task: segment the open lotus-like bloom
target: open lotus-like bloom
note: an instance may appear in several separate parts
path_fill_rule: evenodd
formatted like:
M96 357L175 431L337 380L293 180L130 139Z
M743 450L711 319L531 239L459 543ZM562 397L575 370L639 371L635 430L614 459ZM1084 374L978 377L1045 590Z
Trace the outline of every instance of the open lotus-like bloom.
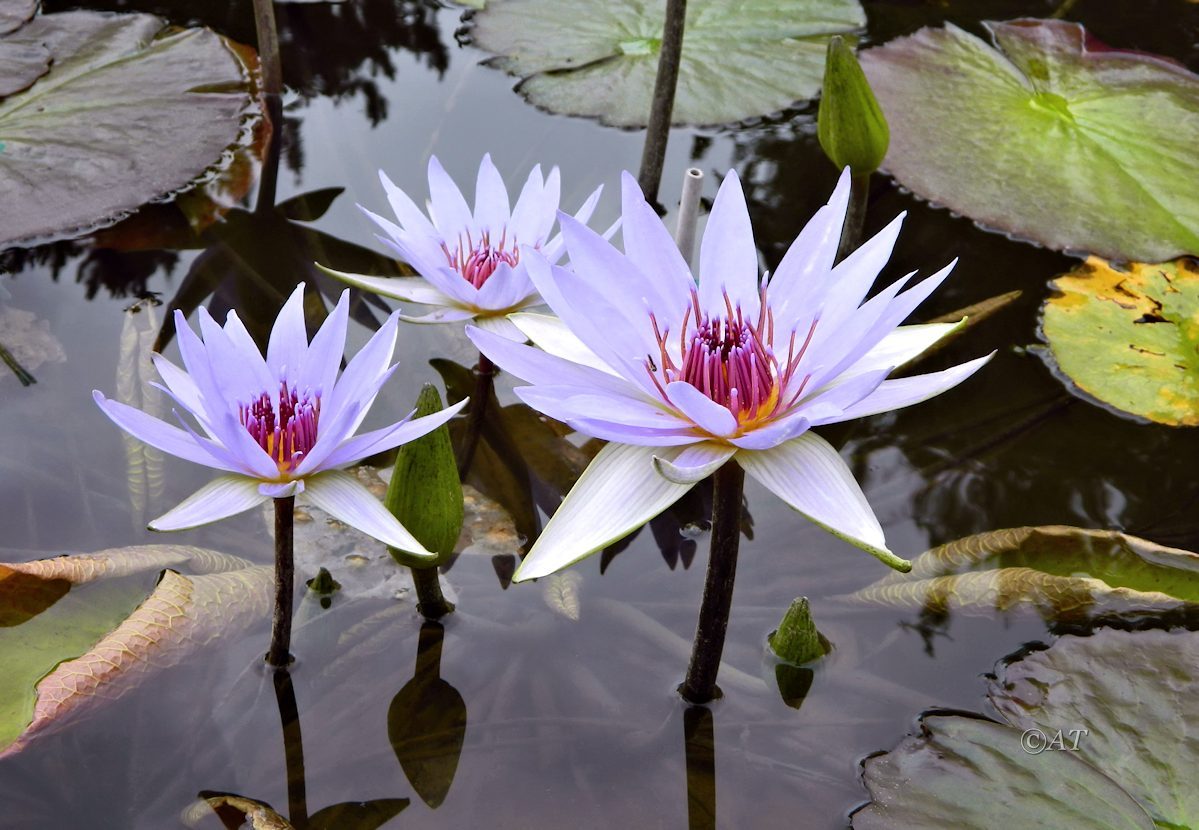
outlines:
M420 555L432 556L353 475L338 469L415 439L440 426L463 407L465 400L437 413L354 436L379 390L397 367L388 367L395 345L398 314L393 314L339 375L348 323L348 290L309 344L305 331L302 284L290 297L272 328L265 360L235 312L230 312L223 328L202 307L199 312L202 340L187 324L181 311L174 312L179 346L186 372L156 353L152 358L169 394L198 423L199 431L180 416L181 429L94 391L94 399L108 417L134 437L160 450L226 472L149 525L154 531L186 529L240 513L269 499L305 492L313 503L337 518L394 547Z
M560 201L560 178L557 166L543 179L540 164L532 169L513 208L503 181L489 154L483 157L478 173L473 214L459 189L434 156L428 164L429 189L428 217L380 170L380 178L399 224L361 208L385 233L377 237L418 273L421 277L383 278L325 270L350 285L396 299L438 307L426 316L404 319L421 324L473 320L479 325L520 341L524 337L506 318L509 313L542 303L522 261L524 249L533 249L556 261L563 251L561 237L550 238ZM587 223L598 201L603 186L595 190L575 215L576 221Z
M572 267L569 272L529 253L528 273L557 318L517 313L511 319L540 348L519 344L474 327L466 330L481 351L503 368L532 384L515 390L527 404L585 434L613 442L598 454L553 516L520 568L517 579L545 575L613 542L667 508L695 484L732 459L796 510L827 530L903 570L908 564L887 549L880 525L843 459L812 427L899 408L935 396L972 375L990 356L932 374L888 380L888 374L955 329L955 324L896 327L944 280L953 264L905 291L910 274L863 301L894 246L902 216L840 263L833 265L849 197L849 175L843 175L832 197L801 232L770 279L761 278L747 207L736 172L729 172L718 193L701 243L698 286L664 225L626 172L622 189L623 253L570 217L559 216Z

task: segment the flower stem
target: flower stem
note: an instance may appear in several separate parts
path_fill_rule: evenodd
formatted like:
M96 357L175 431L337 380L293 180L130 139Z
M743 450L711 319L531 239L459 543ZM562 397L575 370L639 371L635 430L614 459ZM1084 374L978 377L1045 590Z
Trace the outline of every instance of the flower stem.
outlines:
M441 590L438 565L427 567L410 567L417 596L417 611L428 620L438 620L455 610L455 605L447 600Z
M667 0L666 4L664 28L660 47L657 71L641 164L638 176L638 182L648 202L656 203L665 157L666 148L679 72L686 11L686 0Z
M289 824L297 828L306 828L309 822L306 794L306 784L302 736L296 697L290 673L281 667L273 672L273 682L280 716L284 745Z
M686 678L680 689L682 696L691 703L704 704L719 696L716 680L724 644L734 586L736 563L739 549L744 477L744 471L735 461L722 466L714 475L714 495L709 559L697 630Z
M838 262L842 260L860 244L863 231L869 193L870 173L853 173L851 179L851 188L848 209L836 258Z
M276 22L272 0L254 0L253 5L261 75L262 91L268 95L279 95L282 91L282 81L281 64Z
M270 649L266 658L269 665L276 667L287 666L292 660L290 644L293 610L294 581L293 541L294 496L275 498L275 599Z
M460 478L464 479L469 472L481 433L488 405L492 393L496 368L490 359L480 353L478 363L474 369L475 381L475 390L470 404L461 458L459 459L458 470Z

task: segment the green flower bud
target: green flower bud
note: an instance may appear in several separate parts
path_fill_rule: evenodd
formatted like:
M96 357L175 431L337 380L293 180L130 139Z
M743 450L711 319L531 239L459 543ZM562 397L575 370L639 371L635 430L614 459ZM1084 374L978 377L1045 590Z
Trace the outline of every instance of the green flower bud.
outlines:
M838 168L849 167L854 175L869 174L878 169L886 154L889 143L889 131L885 117L853 50L840 36L833 36L828 46L822 95L819 104L817 123L817 134L822 149Z

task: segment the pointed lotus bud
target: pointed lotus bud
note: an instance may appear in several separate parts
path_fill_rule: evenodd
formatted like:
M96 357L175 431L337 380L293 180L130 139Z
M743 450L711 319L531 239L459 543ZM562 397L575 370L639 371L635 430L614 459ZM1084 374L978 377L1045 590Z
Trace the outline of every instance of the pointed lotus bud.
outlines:
M889 144L889 131L885 117L852 48L838 35L830 39L827 52L823 88L818 110L817 133L822 149L838 168L850 167L855 175L872 173L881 165Z
M797 598L791 605L780 624L778 630L772 633L768 640L770 648L780 660L796 665L808 663L824 656L832 650L832 644L817 630L806 598Z
M386 506L425 548L437 555L437 560L417 562L393 548L391 552L401 564L427 567L442 564L453 552L464 521L463 495L447 426L443 425L403 446L399 452L384 502ZM440 394L434 386L426 384L420 393L414 418L440 412L443 408Z

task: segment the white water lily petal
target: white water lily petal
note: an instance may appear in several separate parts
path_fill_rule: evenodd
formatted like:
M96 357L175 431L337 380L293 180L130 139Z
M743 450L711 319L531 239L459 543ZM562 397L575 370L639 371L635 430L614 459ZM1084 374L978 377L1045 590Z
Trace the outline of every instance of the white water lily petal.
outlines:
M380 453L422 437L451 419L468 403L468 397L437 412L411 420L406 419L389 427L370 432L348 439L327 456L322 467L335 468L354 463L366 457Z
M551 355L612 374L617 374L605 363L572 332L561 319L556 316L529 312L522 312L510 315L508 319L522 332L523 336L539 348Z
M472 226L473 216L461 191L435 156L431 156L428 165L428 175L430 194L428 209L434 225L443 239L454 240Z
M505 316L480 316L475 319L475 325L483 330L518 343L524 343L527 339L525 334L509 317Z
M918 403L940 394L963 382L989 361L996 353L992 352L984 357L938 372L884 381L871 393L852 405L845 408L840 416L819 422L832 423L867 416L898 409Z
M242 513L266 501L270 497L259 492L259 480L239 475L225 475L213 480L162 516L149 523L149 529L159 531L185 530Z
M746 472L807 518L834 535L866 551L892 567L904 571L910 570L910 564L887 549L882 529L849 468L834 448L819 436L809 432L794 440L765 451L741 451L736 458Z
M271 498L284 498L291 497L303 492L305 489L305 484L303 479L298 479L285 482L269 483L263 483L259 485L258 489L261 494Z
M476 319L475 311L454 307L444 307L425 315L413 316L400 314L400 319L408 323L421 324L438 324L448 322L453 322Z
M716 197L700 247L700 268L699 291L702 308L717 309L723 304L725 292L735 306L740 306L749 318L756 317L760 307L758 258L744 195L736 170L730 170L723 181Z
M733 435L738 429L737 418L725 407L711 399L691 384L683 381L676 381L666 386L666 392L671 402L687 417L699 427L713 436L724 437Z
M420 277L379 277L338 271L316 263L318 269L352 286L368 292L399 300L427 305L450 305L454 302L450 297Z
M304 284L300 284L292 293L284 305L272 328L268 344L266 361L272 375L276 378L282 377L285 369L291 373L294 378L308 350L308 342L304 314ZM213 346L206 334L205 343L211 352ZM201 321L207 311L201 306Z
M895 329L859 359L848 367L842 374L851 375L888 366L898 367L912 360L955 331L961 328L966 322L965 318L956 323L938 323L903 326Z
M655 471L652 460L656 456L671 462L682 452L678 449L611 444L603 448L583 473L550 520L512 579L518 582L547 575L561 569L618 540L670 507L692 487L668 481Z
M693 485L706 478L725 464L737 451L736 447L725 444L709 442L686 446L673 462L655 454L653 461L655 470L666 479L677 484L686 485Z
M351 474L335 470L321 473L308 478L305 492L313 504L338 519L389 545L419 557L436 558L436 554L428 552L399 522L370 491Z

